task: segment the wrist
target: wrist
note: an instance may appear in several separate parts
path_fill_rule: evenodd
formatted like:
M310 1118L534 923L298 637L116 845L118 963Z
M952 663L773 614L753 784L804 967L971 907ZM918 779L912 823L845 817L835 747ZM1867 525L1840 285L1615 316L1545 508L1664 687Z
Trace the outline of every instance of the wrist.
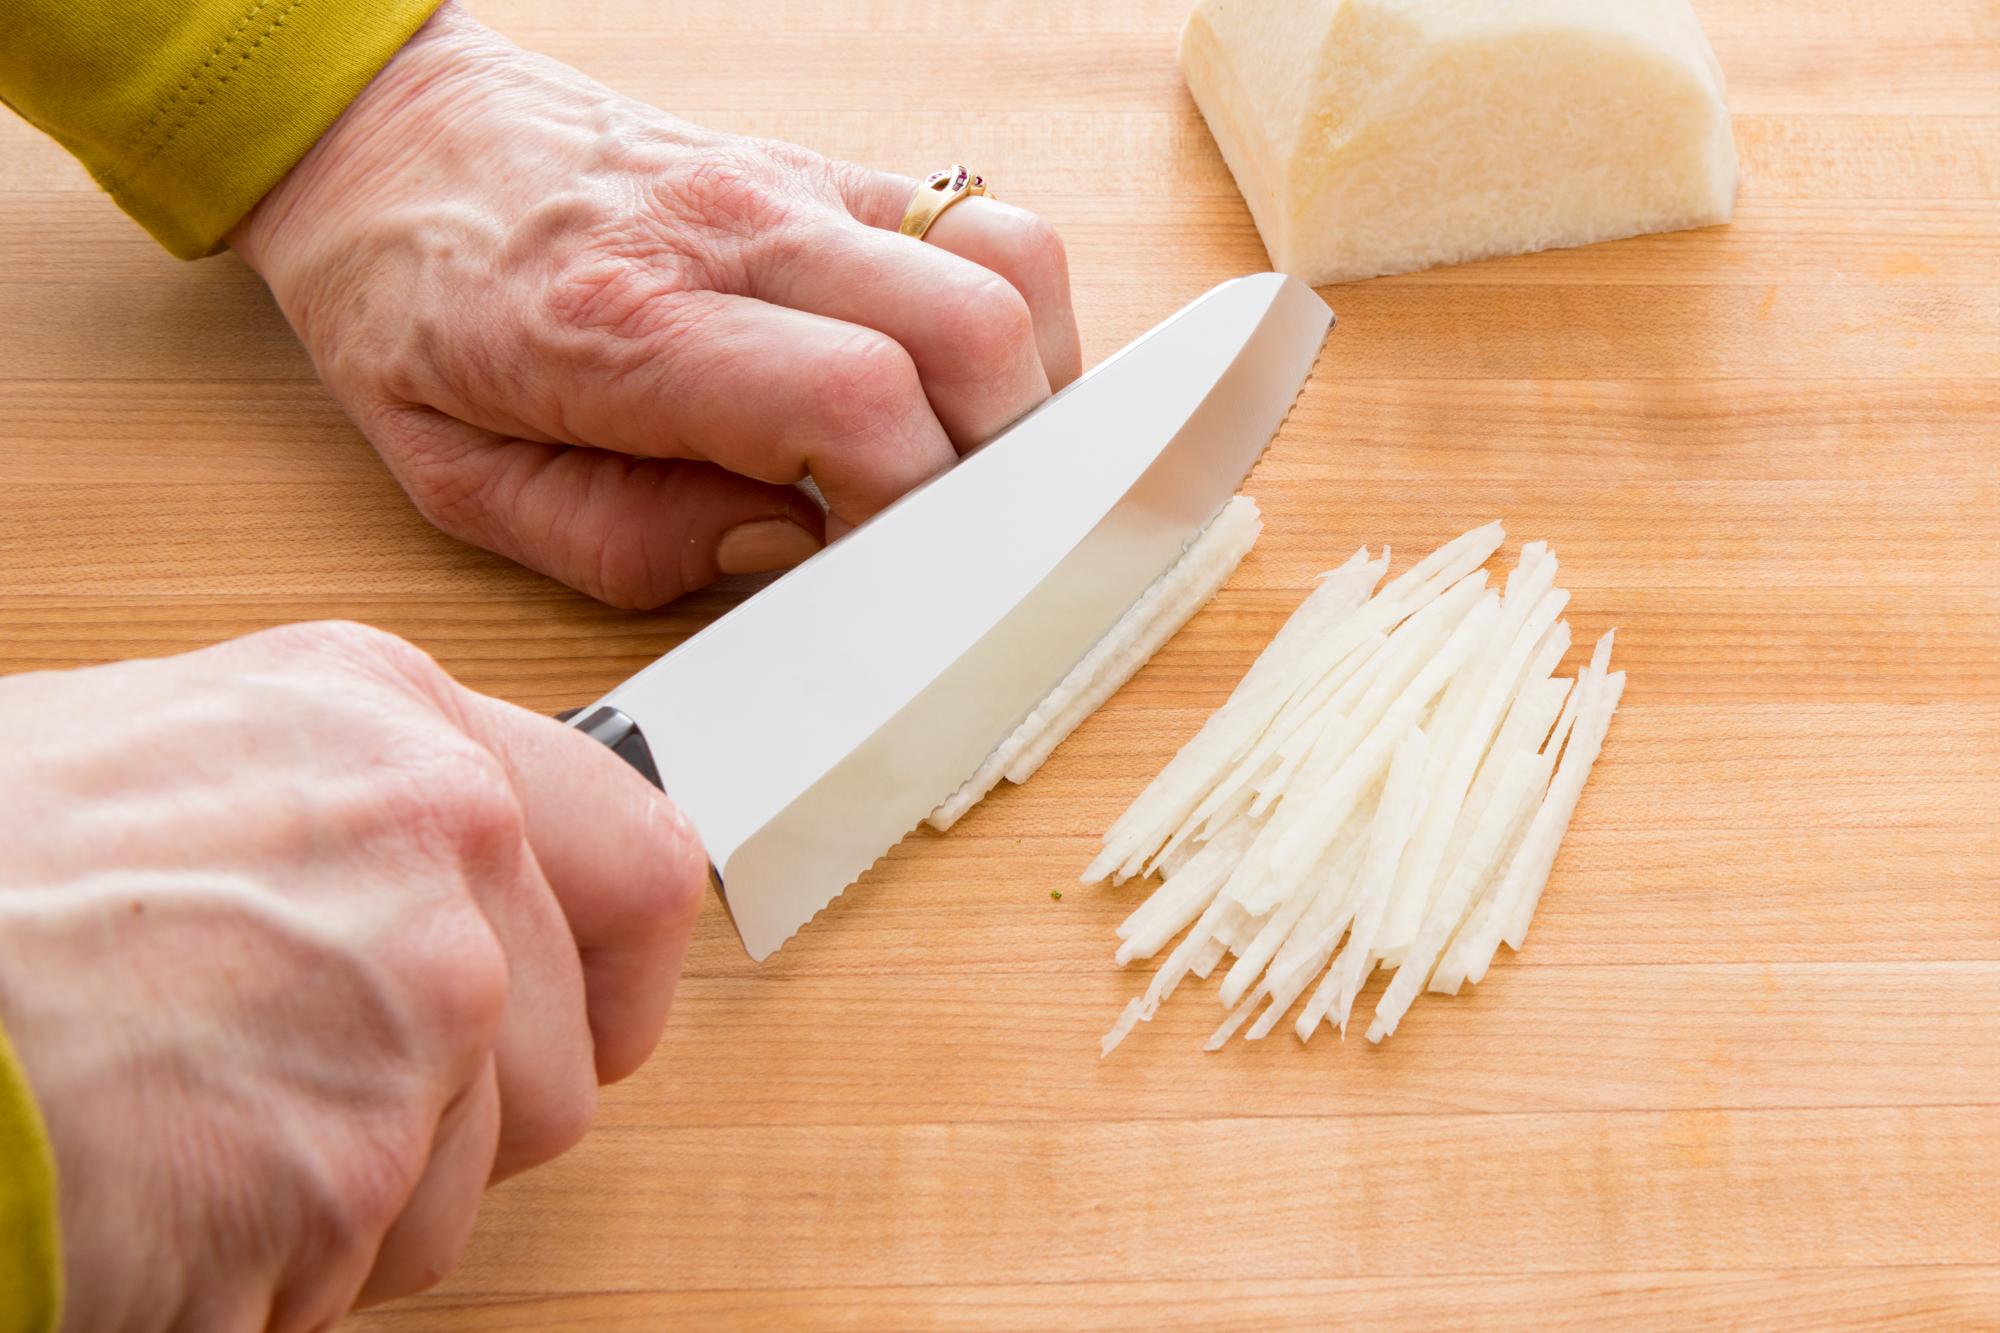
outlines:
M351 205L355 191L367 193L371 181L384 181L398 148L393 128L424 107L445 96L504 43L451 0L446 0L363 89L299 162L226 236L227 245L270 282L274 265L285 255L301 247L312 218L336 198Z

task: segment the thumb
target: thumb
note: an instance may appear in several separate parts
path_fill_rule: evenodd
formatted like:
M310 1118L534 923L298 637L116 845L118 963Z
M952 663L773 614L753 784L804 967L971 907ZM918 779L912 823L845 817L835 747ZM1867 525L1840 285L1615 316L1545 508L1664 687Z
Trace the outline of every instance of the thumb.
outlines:
M756 481L705 462L638 458L596 449L516 439L481 430L429 409L409 409L381 423L381 453L422 514L448 534L497 552L617 607L655 608L728 574L765 573L793 566L818 550L824 541L824 513L796 487Z

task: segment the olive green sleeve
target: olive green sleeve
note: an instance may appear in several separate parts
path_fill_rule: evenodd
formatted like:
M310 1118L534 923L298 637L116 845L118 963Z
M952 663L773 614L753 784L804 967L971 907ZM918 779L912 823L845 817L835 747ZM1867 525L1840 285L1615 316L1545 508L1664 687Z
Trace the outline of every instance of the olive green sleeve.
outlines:
M4 1034L0 1030L0 1328L36 1333L51 1333L58 1325L61 1299L61 1275L55 1165L33 1096Z
M226 232L274 187L425 20L441 0L5 0L0 5L0 98L78 157L113 198L176 256L192 258L217 251Z

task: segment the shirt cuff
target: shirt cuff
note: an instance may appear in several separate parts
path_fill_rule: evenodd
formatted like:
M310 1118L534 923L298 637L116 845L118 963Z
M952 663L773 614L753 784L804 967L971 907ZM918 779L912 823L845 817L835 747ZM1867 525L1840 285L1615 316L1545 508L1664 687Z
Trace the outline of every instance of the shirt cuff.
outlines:
M425 21L442 0L242 0L247 14L218 48L167 86L180 88L172 109L132 151L109 163L98 178L117 201L177 257L194 258L219 251L226 233L276 186Z
M52 1151L33 1094L5 1036L0 1030L0 1327L35 1333L54 1333L60 1318L62 1279L56 1173Z

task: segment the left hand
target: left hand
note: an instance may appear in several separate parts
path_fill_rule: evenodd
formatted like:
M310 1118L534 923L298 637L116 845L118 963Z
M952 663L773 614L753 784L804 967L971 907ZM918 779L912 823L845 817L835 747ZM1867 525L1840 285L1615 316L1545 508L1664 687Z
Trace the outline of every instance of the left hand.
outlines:
M315 148L229 238L266 279L330 388L435 524L621 606L657 606L719 576L795 564L839 528L864 519L1078 376L1081 362L1062 246L1049 225L1026 211L977 197L948 210L922 243L894 231L915 183L778 143L711 133L614 93L560 64L519 50L447 4L366 89ZM831 516L792 483L815 479Z

